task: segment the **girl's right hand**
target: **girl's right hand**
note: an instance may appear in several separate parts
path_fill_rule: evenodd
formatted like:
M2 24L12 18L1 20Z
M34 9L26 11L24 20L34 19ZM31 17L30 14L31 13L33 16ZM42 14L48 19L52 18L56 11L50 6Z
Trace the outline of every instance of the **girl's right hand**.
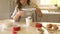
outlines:
M24 11L18 11L17 14L18 15L23 17L25 13Z

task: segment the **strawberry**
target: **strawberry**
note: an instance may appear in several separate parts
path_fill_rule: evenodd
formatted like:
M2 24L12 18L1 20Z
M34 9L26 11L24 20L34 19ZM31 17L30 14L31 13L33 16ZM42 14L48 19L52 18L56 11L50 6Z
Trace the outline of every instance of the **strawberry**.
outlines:
M43 27L42 26L42 24L38 23L36 23L36 27L39 28Z
M17 32L13 31L13 34L17 34Z
M15 31L19 31L21 28L18 26L14 26L16 27L13 27L14 32Z

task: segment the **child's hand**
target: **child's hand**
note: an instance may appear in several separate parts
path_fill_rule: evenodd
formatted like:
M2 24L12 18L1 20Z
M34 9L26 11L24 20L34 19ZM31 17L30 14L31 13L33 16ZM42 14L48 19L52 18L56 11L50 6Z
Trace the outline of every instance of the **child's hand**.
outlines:
M23 17L25 14L25 12L23 11L18 11L17 13L18 15Z

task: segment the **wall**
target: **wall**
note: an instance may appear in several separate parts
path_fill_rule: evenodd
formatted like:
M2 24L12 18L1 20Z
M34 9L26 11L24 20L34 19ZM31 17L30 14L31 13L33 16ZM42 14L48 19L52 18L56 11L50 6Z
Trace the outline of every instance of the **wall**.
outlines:
M10 11L9 6L10 8L9 4L9 0L0 0L0 19L5 19L10 17Z

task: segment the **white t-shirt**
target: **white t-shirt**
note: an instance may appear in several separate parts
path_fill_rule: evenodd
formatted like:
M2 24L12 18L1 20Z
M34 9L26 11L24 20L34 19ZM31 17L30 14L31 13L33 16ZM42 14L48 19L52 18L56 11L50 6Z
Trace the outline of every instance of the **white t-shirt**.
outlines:
M20 21L24 21L25 23L25 19L28 15L29 16L33 17L30 15L34 14L32 15L35 16L35 10L36 10L35 6L31 5L27 6L22 6L21 10L25 11L25 17L21 17L20 20ZM11 17L12 18L15 16L18 11L18 9L16 7ZM35 18L35 17L34 16L34 18Z

